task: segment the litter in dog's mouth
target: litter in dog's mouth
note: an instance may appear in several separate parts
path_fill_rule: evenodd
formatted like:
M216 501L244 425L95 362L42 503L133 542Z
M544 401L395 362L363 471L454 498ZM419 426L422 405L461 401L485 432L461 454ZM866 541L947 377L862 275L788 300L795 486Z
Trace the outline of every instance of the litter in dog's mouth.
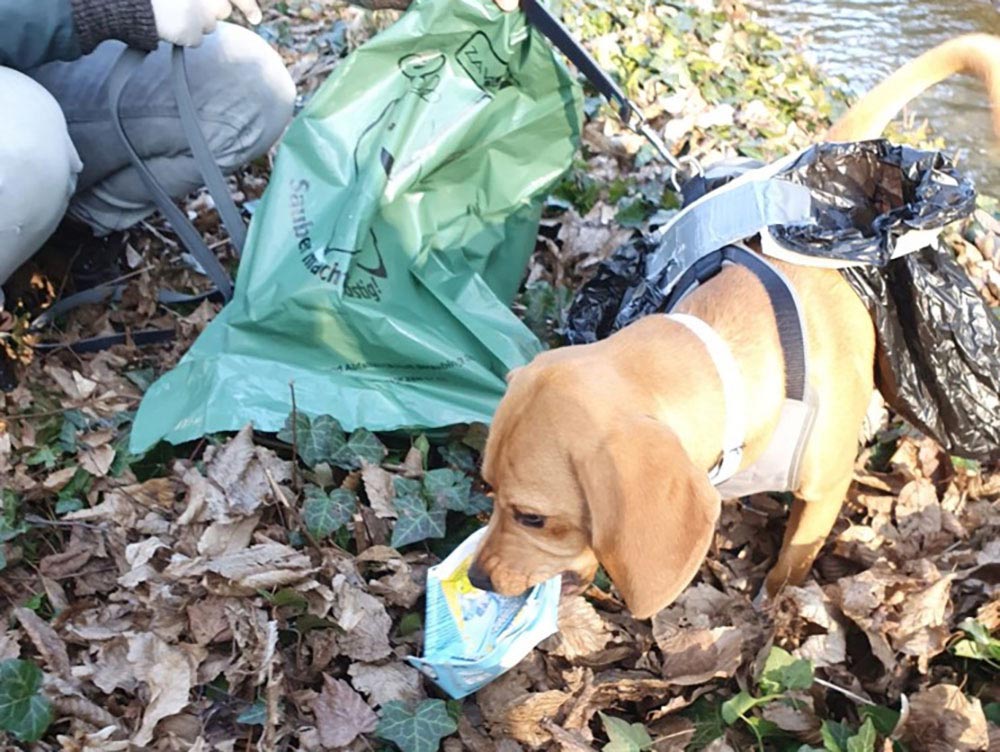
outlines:
M409 661L455 699L460 699L478 690L514 666L537 645L556 631L562 578L558 575L529 589L519 596L509 597L476 588L468 577L479 542L487 530L483 528L461 544L444 561L428 570L424 654L422 658L410 657Z

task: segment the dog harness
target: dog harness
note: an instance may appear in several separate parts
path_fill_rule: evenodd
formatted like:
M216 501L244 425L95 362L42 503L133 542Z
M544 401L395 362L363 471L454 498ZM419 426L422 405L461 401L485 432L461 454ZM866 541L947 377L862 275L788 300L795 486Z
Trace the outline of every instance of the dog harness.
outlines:
M691 279L693 283L675 288L685 292L671 296L666 310L671 312L690 291L729 265L739 265L754 273L767 291L776 318L785 366L785 398L777 426L765 451L753 464L741 471L747 426L745 405L746 393L742 372L727 343L709 324L693 315L667 312L667 317L685 326L703 342L722 380L725 415L722 451L718 462L709 472L709 478L724 497L731 498L759 492L792 490L797 487L802 457L810 436L815 416L815 403L807 381L806 341L800 304L794 290L780 271L764 259L744 247L730 246L707 255L681 277L681 282Z
M664 297L661 310L672 320L684 326L703 342L721 379L725 414L722 450L717 464L709 471L709 479L724 497L733 498L759 492L794 490L798 486L802 458L813 428L816 411L815 393L808 386L806 337L800 301L784 274L768 260L745 247L742 239L765 233L768 226L807 217L811 202L797 185L767 179L772 167L753 171L696 200L659 231L660 242L670 242L679 250L670 261L681 261L666 275L667 283L656 292ZM727 343L708 323L692 315L672 312L689 293L727 266L739 265L754 274L767 292L776 320L785 368L785 397L777 426L765 451L748 467L742 468L747 426L745 403L747 396L743 375ZM714 223L714 230L705 231L704 222ZM742 205L740 211L733 211L734 202Z

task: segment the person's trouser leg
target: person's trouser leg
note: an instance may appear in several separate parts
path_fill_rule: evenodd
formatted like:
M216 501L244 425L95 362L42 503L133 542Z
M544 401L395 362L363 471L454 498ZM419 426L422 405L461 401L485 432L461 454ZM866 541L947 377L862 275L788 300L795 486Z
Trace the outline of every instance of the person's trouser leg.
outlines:
M0 284L4 283L18 267L38 250L60 222L74 193L82 165L67 130L67 124L58 104L46 90L26 75L0 66L0 197Z
M231 24L221 24L217 32L208 36L200 47L186 50L190 88L204 134L220 166L228 173L260 156L276 142L291 119L296 89L278 53L254 32ZM51 92L65 112L70 134L85 165L69 213L89 223L100 234L129 227L154 212L154 204L114 133L107 102L108 77L122 50L121 42L105 42L89 55L71 63L50 63L31 72L32 77ZM202 179L181 126L170 76L170 47L164 43L144 60L124 89L121 108L124 126L134 146L169 194L179 198L203 186Z

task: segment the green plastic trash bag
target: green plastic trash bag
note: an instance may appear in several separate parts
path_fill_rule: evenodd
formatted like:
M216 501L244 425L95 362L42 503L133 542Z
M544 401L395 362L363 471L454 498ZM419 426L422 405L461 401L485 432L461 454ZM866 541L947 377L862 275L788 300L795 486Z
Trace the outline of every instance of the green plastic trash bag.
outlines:
M175 443L252 423L259 431L279 430L290 412L292 381L299 411L334 416L347 429L435 428L466 422L488 422L504 389L506 372L530 360L541 345L509 309L534 245L544 197L571 163L580 136L582 97L577 83L545 41L518 13L501 13L490 0L417 0L398 22L345 59L297 118L282 141L271 183L253 219L233 298L202 334L176 368L153 384L141 403L132 432L132 451L144 451L161 438Z

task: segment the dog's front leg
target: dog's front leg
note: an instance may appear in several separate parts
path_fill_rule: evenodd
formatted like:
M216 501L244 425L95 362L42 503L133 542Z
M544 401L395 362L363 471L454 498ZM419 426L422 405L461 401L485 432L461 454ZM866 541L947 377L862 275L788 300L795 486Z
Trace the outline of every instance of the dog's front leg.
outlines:
M848 474L841 482L833 485L821 495L814 495L807 499L795 497L778 559L766 579L765 584L767 595L773 598L784 585L800 585L806 577L836 521L852 477Z

